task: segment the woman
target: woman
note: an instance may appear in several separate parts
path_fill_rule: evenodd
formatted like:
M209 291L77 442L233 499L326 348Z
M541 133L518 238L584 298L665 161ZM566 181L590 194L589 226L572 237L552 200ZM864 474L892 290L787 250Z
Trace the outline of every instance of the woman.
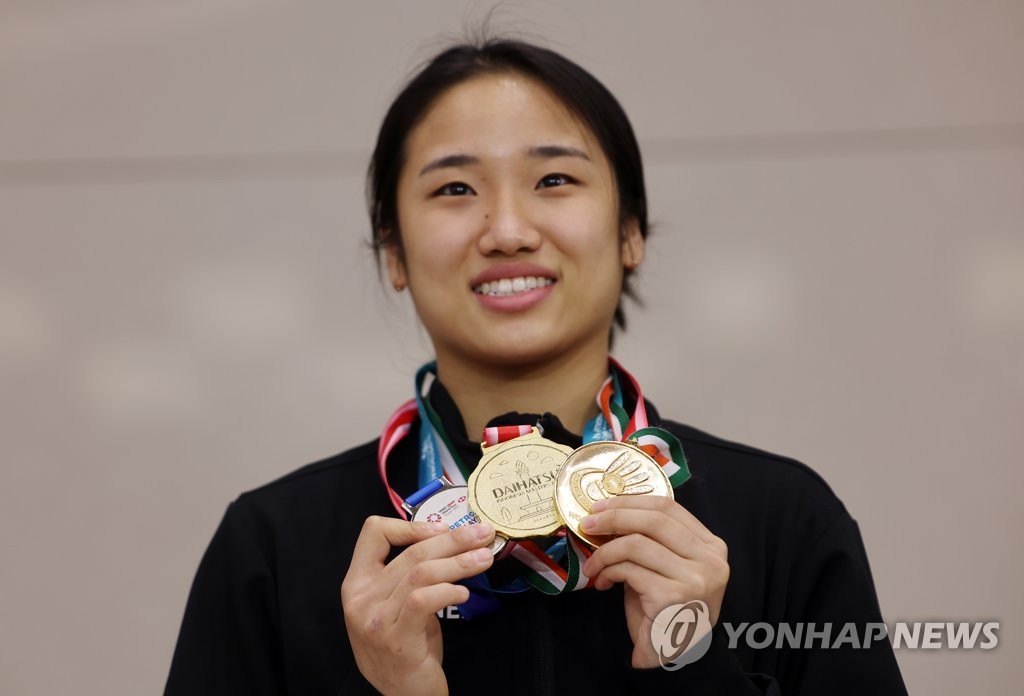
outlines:
M436 364L420 370L415 400L398 410L379 441L313 464L232 503L196 574L166 693L525 693L610 692L765 693L904 693L902 681L887 640L815 648L753 647L724 631L748 622L868 625L882 621L856 524L821 479L798 463L724 441L660 417L629 375L609 358L609 344L630 276L644 259L647 218L642 165L632 128L614 97L583 69L554 52L511 40L447 49L420 71L392 104L379 134L369 179L374 241L396 291L408 290L436 351ZM511 541L499 518L463 526L401 519L414 505L406 498L441 474L470 480L481 454L479 439L521 442L533 426L567 452L586 442L631 439L655 457L672 486L667 495L602 495L572 529ZM668 653L655 648L662 609L695 602L715 629L699 648L708 652L680 669L661 669Z

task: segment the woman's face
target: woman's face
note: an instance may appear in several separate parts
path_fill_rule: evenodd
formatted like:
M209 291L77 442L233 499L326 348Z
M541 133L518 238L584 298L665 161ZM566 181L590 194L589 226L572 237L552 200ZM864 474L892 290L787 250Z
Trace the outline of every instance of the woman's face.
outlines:
M643 241L634 221L620 234L617 192L613 172L598 143L545 87L523 76L504 74L476 78L452 88L441 97L406 139L406 160L398 184L398 218L405 258L392 247L387 256L391 281L408 286L421 319L434 344L439 363L455 359L490 366L530 365L580 351L605 352L621 285L624 261L632 267L642 258Z

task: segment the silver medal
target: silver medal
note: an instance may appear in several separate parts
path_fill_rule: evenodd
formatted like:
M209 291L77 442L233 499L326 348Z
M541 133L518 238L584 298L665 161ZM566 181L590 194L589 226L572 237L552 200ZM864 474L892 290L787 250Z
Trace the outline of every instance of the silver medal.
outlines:
M443 522L452 530L467 525L481 523L480 519L468 506L468 486L453 486L444 479L444 486L413 509L411 519L415 521L424 521L434 523ZM506 544L508 539L496 533L494 540L489 545L493 555L499 554Z

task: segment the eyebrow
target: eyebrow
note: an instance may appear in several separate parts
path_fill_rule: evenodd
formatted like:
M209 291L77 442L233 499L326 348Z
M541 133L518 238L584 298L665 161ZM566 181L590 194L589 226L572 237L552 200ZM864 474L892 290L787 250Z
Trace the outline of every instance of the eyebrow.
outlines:
M534 146L528 150L529 156L539 159L549 159L561 157L575 157L590 161L590 157L583 151L573 147L557 145Z
M562 157L574 157L590 161L589 155L580 149L568 146L556 145L531 146L527 151L528 156L535 159L550 159ZM440 157L426 164L419 172L419 177L438 169L460 167L479 164L481 160L475 156L467 154L453 154Z
M422 176L432 171L444 168L451 168L479 164L479 158L468 154L455 154L443 156L431 161L423 167L418 176Z

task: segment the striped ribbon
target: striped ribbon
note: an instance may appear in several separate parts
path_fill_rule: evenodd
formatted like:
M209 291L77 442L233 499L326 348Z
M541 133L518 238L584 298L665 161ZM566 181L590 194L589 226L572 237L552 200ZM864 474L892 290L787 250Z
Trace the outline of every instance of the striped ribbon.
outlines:
M661 465L674 488L683 484L691 475L679 440L665 429L650 426L642 393L638 382L616 360L609 358L610 373L595 398L601 413L584 426L583 444L600 440L632 441ZM416 396L398 408L387 421L378 446L378 465L381 477L396 512L405 520L409 517L401 505L403 499L388 484L386 463L391 452L419 419L419 484L421 488L444 474L453 485L466 485L469 470L456 451L437 414L424 396L424 384L428 376L436 377L436 362L424 364L416 373ZM546 550L533 541L510 541L501 555L516 559L522 566L522 579L541 592L552 595L588 588L592 582L580 569L592 552L584 543L562 529L554 542ZM530 433L532 425L486 427L482 439L487 447ZM622 383L625 378L636 404L631 415L625 410ZM510 588L493 590L497 592L522 591L522 583L513 582Z

